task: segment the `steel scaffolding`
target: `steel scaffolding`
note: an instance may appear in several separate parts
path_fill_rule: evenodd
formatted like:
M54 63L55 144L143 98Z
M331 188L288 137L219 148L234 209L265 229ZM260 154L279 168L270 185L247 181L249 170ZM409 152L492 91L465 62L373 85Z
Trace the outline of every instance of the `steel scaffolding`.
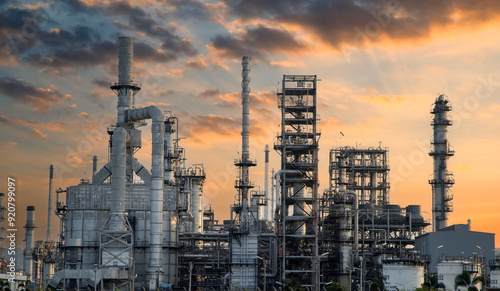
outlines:
M334 189L338 191L353 191L357 193L360 204L384 205L389 204L389 192L390 186L389 179L388 148L372 148L360 149L349 147L341 147L330 150L330 189Z
M319 290L318 253L318 206L317 202L318 192L318 142L320 135L317 129L318 116L316 112L317 108L316 87L317 79L315 75L283 75L282 91L277 93L278 106L281 110L281 132L277 137L277 142L273 148L281 154L280 188L281 206L278 221L278 235L280 242L279 253L281 272L281 280L289 279L314 290Z

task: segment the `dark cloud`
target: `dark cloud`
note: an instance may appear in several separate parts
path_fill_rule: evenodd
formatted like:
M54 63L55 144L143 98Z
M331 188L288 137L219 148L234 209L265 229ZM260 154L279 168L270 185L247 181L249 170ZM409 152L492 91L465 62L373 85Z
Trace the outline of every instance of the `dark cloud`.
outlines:
M55 49L46 56L42 55L42 53L34 53L28 56L26 60L31 63L40 66L47 66L56 68L75 67L81 67L92 66L105 63L109 63L110 58L115 57L117 53L116 44L110 41L103 41L90 44L87 48L79 45L72 45L65 47Z
M207 89L203 91L199 94L199 97L206 98L216 98L223 93L218 89Z
M230 9L239 17L245 19L259 18L284 24L298 25L320 37L326 43L336 48L346 45L362 46L366 43L379 41L386 37L396 40L425 37L429 35L433 27L443 27L450 24L459 26L488 21L494 18L500 11L500 2L492 0L460 0L456 1L440 0L424 0L420 1L404 0L361 0L357 1L341 0L312 0L308 1L288 0L269 1L265 0L257 0L253 1L244 1ZM458 21L455 17L458 12L461 17Z
M31 63L40 66L46 66L55 68L86 67L110 63L110 59L116 58L118 54L118 50L116 42L106 41L99 42L91 43L86 47L77 44L55 49L45 56L40 53L35 53L28 56L26 60ZM144 43L135 43L134 48L134 59L137 61L146 61L167 62L176 59L176 56L170 53L164 53L163 51L155 49L148 44Z
M205 20L209 18L210 14L205 5L199 1L193 0L171 0L166 2L171 6L175 8L173 14L179 17L184 17L182 18L188 17L200 20Z
M174 33L176 31L172 28L167 28L163 26L150 14L144 11L141 7L132 5L131 3L125 2L113 2L107 7L107 11L112 14L119 15L125 15L129 17L129 28L135 31L141 32L149 36L158 38L162 42L161 47L168 51L179 55L192 56L197 54L197 52L190 40L182 38Z
M85 45L92 42L100 39L99 34L91 28L84 26L75 26L74 31L70 31L65 29L53 29L49 32L44 32L46 31L40 33L39 40L45 45L52 48L55 47L67 46L71 44L74 45Z
M93 81L92 79L92 84L96 85L96 86L105 88L109 88L110 84L110 83L104 80L100 79L94 79Z
M240 57L243 55L257 56L262 57L264 51L268 53L272 53L292 51L297 51L306 48L306 46L295 39L295 37L290 33L286 31L267 27L260 25L254 28L251 28L241 35L235 37L231 35L219 35L212 39L212 43L213 47L222 52L229 57Z
M145 43L135 43L134 48L134 58L138 60L151 61L162 62L166 62L174 60L177 58L175 54L168 52L166 53L160 50L155 49L149 45Z
M0 93L5 96L11 98L13 101L21 103L28 103L33 106L33 111L47 111L49 106L55 104L62 102L64 96L58 89L44 88L37 88L24 80L8 78L0 78Z
M10 6L7 6L6 9L0 9L0 53L4 56L16 56L30 49L37 41L40 30L40 23L46 19L46 14L44 10L40 9L33 10L27 9L23 9Z

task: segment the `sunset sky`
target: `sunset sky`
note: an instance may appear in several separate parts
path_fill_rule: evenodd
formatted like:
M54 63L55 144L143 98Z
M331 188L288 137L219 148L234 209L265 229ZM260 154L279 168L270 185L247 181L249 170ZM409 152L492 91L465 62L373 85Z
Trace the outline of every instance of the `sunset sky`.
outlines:
M264 146L275 142L280 117L275 94L283 74L315 74L319 77L318 92L321 135L320 144L320 192L328 186L328 155L331 148L338 146L378 147L380 140L390 150L391 180L390 202L403 205L420 204L427 220L431 218L431 188L428 181L432 174L432 159L428 155L432 135L430 108L438 94L446 94L452 103L454 124L449 130L449 140L456 153L448 163L455 176L453 211L449 224L472 222L472 230L500 234L500 186L498 182L500 138L500 38L500 1L455 0L361 0L355 1L305 0L193 0L181 1L159 0L127 1L72 0L50 1L0 1L0 129L1 191L7 191L7 176L17 179L17 223L21 235L27 205L36 205L36 239L45 238L47 209L49 164L56 166L54 189L77 184L80 178L91 178L91 156L98 155L99 168L108 160L106 127L115 122L117 98L108 85L117 80L117 36L135 36L135 81L143 85L136 99L136 107L154 105L177 116L189 164L204 164L207 175L205 187L205 206L212 205L218 220L227 219L236 191L233 187L236 173L233 163L241 147L241 56L251 56L251 156L260 163L251 172L251 179L258 185L264 186ZM148 126L143 128L143 147L136 155L150 169L151 139ZM279 170L279 154L271 150L271 168ZM54 215L54 240L59 221Z

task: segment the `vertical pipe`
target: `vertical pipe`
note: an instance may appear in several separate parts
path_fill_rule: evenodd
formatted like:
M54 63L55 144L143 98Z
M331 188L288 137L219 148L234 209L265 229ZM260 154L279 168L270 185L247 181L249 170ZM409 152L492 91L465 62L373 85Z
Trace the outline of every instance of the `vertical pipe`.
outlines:
M48 211L47 230L47 234L46 241L49 241L51 236L51 227L52 207L52 191L53 171L53 165L50 165L49 171L50 169L49 180L49 187L48 206Z
M24 272L29 280L33 279L32 275L33 269L33 257L32 259L33 251L33 246L34 230L36 227L34 223L35 215L34 217L35 206L27 206L27 217L26 224L24 227L26 230L25 235L25 239L26 245L24 253Z
M271 172L271 194L270 192L271 199L270 220L273 221L274 221L275 205L276 204L275 197L274 189L275 177L274 167Z
M93 160L92 160L93 162L92 177L93 178L97 172L97 156L93 156Z
M265 221L269 221L270 213L269 213L272 209L272 205L270 205L269 196L269 182L268 184L269 178L269 147L267 144L265 147L265 175L264 180L265 178L264 184L264 188L266 205L264 208L264 219Z
M166 185L173 185L174 181L174 171L173 167L174 157L174 137L175 127L174 118L170 117L165 122L164 146L164 171L165 169L164 180Z
M111 195L110 222L109 230L123 231L126 230L125 219L125 202L126 180L126 146L128 135L128 133L126 129L122 127L115 128L112 138L112 152L111 161L112 165L111 188Z

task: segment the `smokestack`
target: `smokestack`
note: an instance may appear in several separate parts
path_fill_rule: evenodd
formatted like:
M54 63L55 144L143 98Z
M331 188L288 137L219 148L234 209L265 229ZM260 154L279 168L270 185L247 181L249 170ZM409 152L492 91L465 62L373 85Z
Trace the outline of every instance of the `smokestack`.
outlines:
M48 207L48 211L47 230L47 234L46 241L49 241L51 236L51 228L52 200L52 191L53 171L53 165L50 165L49 186L49 190Z
M249 159L249 96L250 90L249 86L250 80L249 74L250 70L250 64L249 66L250 57L244 56L242 60L242 134L242 149L241 160L234 164L239 168L239 181L237 181L236 186L240 190L241 206L241 211L240 215L241 225L241 231L246 232L249 230L248 211L248 193L250 188L253 188L249 180L249 167L257 165Z
M33 246L34 230L36 227L34 223L34 216L35 206L27 206L27 217L26 224L24 227L26 230L25 235L25 239L26 245L24 253L24 272L28 279L34 279L30 276L32 275L33 265L32 257L33 251Z
M94 177L97 171L97 156L93 156L93 161L92 159L93 163L92 178Z
M433 110L430 112L435 116L432 122L433 130L433 142L432 140L433 151L428 154L434 159L434 168L433 179L429 181L432 187L432 202L433 224L433 231L437 231L448 226L448 213L453 211L452 202L453 197L451 192L451 188L454 183L453 175L447 170L447 162L450 157L454 155L454 151L450 149L447 137L447 127L452 125L452 121L448 114L452 108L450 103L445 94L440 94L436 99Z
M272 205L270 205L269 192L269 182L268 184L269 176L269 147L267 144L265 147L265 175L264 179L265 179L264 183L264 187L266 204L264 214L264 218L265 222L271 220L269 219L270 215L269 214L270 210L272 210Z
M140 89L139 85L133 83L133 77L132 73L133 69L133 51L134 39L131 37L118 37L119 55L119 75L118 82L109 87L118 95L118 112L117 123L118 125L126 122L125 110L130 109L135 107L134 102L134 96Z

